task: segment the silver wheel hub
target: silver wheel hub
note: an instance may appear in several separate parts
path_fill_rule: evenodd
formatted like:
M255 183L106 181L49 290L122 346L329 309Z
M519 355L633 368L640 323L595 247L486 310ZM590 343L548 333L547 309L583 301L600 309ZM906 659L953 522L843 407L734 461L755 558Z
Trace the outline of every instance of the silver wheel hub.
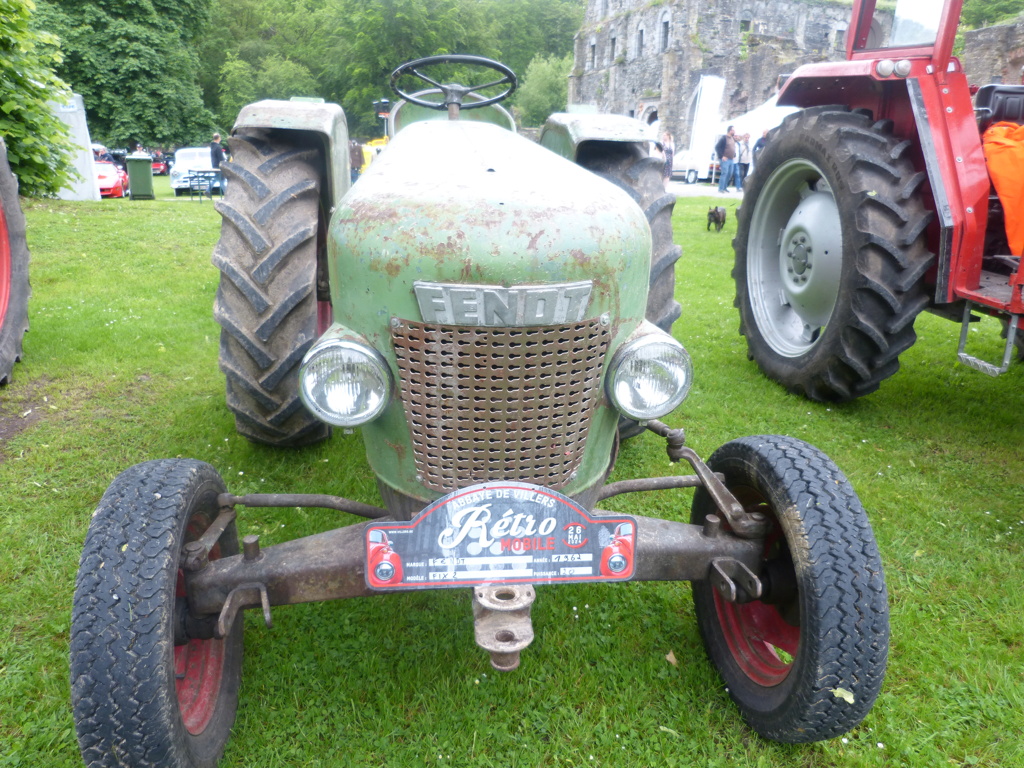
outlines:
M831 317L839 295L842 276L842 226L838 208L831 190L817 167L803 159L794 159L780 166L767 181L755 205L747 247L749 300L761 335L773 350L786 357L800 357L814 346Z

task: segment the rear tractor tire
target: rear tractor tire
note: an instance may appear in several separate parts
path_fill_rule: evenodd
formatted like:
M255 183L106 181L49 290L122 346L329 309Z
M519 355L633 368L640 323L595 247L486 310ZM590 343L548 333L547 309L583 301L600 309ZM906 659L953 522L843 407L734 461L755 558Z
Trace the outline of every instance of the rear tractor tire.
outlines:
M664 166L664 160L644 155L640 149L632 145L615 145L615 151L580 160L582 165L625 191L642 209L650 225L652 237L652 257L646 319L667 333L671 332L672 324L681 316L681 306L674 298L675 280L675 265L683 250L673 242L672 217L676 196L665 191L662 173Z
M9 166L5 143L0 138L0 385L9 383L14 364L21 360L23 338L28 329L27 303L31 293L29 283L29 252L27 247L25 219L20 207L18 195L18 183Z
M636 145L613 145L613 151L580 159L580 164L625 191L643 210L651 229L652 241L652 253L648 299L645 315L647 320L667 333L671 333L671 327L681 314L680 304L675 300L675 266L683 249L673 241L672 216L676 199L675 195L665 192L662 174L665 162L658 158L646 156ZM644 432L646 428L635 421L619 417L619 436L623 439L632 438Z
M254 442L278 446L302 446L328 438L329 427L309 414L299 399L298 373L302 358L319 335L317 303L317 255L323 225L320 214L321 152L269 131L241 131L230 140L232 160L220 166L228 183L225 198L215 204L223 219L221 234L211 259L221 273L213 314L221 327L219 365L226 378L227 405L236 417L237 432Z
M914 320L929 303L923 277L935 258L926 245L924 231L933 214L922 203L926 174L915 169L910 159L912 144L892 136L892 124L838 107L816 107L789 116L772 134L744 188L734 243L736 300L740 315L740 333L747 338L748 354L766 375L796 393L818 401L848 401L872 392L899 368L898 356L915 342Z

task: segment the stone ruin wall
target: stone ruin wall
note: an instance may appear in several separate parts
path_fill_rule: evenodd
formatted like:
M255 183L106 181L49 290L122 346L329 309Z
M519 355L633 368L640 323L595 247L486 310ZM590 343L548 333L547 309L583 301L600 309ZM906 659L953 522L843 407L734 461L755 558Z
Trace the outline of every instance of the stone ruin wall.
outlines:
M646 122L655 114L681 147L689 141L689 127L685 121L687 107L702 75L719 75L726 80L722 109L723 119L736 117L763 103L777 90L778 77L807 62L845 59L845 36L852 4L834 0L589 0L584 23L575 40L574 69L569 81L569 103L595 106L599 112L631 115ZM1020 83L1024 59L1024 17L1018 24L967 32L961 58L971 82Z
M722 111L724 117L737 116L759 105L775 93L779 74L788 73L803 63L844 57L845 34L851 6L825 0L793 0L772 2L761 0L589 0L584 23L575 40L574 67L569 86L569 103L594 105L602 113L629 114L647 122L654 112L680 145L689 139L684 115L701 75L719 75L726 80Z
M979 85L998 82L1009 84L1020 84L1024 75L1024 18L1019 18L1015 24L991 27L965 32L964 37L964 48L960 56L970 83Z

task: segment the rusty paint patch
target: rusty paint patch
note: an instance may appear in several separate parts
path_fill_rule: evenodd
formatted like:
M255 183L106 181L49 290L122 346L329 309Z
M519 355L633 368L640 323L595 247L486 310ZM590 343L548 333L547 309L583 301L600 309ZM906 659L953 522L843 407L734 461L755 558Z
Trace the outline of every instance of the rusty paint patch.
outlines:
M390 449L394 452L399 463L404 462L406 451L406 447L404 444L396 443L386 440L385 441Z

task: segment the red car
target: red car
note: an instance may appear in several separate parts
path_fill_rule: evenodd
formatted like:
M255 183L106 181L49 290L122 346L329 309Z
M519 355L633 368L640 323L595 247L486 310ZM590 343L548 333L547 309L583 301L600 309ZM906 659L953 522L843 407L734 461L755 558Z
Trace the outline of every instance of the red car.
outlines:
M101 196L106 197L122 198L127 195L129 189L128 174L113 163L97 161L94 165Z
M602 576L609 577L621 577L631 572L633 567L634 551L634 529L632 523L621 523L616 528L611 543L604 547L602 552L600 570Z
M169 168L167 160L161 153L158 153L153 156L152 163L152 171L154 175L167 175L169 172Z
M385 533L379 530L370 530L368 538L368 577L370 585L378 587L393 585L401 582L404 575L401 559L391 547L390 542Z

